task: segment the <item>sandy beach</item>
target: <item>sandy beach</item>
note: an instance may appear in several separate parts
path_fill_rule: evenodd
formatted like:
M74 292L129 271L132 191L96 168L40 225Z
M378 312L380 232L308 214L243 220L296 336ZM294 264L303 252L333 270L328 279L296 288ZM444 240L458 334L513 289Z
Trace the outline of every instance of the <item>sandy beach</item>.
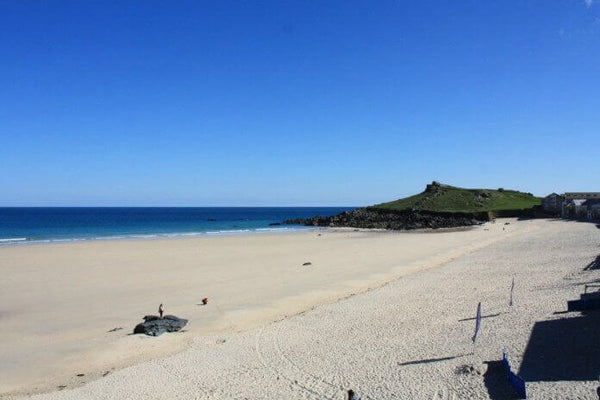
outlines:
M364 399L421 398L426 399L509 398L497 365L506 346L514 368L527 380L529 399L595 398L599 360L594 344L580 339L575 347L567 339L576 333L566 328L590 325L596 319L573 313L565 314L566 300L578 297L583 285L600 279L599 271L583 269L597 258L600 230L593 224L548 220L519 221L511 219L456 232L360 232L345 230L216 238L94 242L0 247L0 333L3 339L0 349L0 390L5 398L65 399L158 398L230 399L234 398L265 399L287 398L344 399L344 391L353 387ZM191 320L184 332L154 338L129 334L144 315L155 313L159 303L165 303L167 313ZM482 333L474 349L472 343L475 308L481 300L483 309ZM515 279L515 305L508 309L508 294L513 275ZM475 367L468 373L456 372L466 365ZM209 297L209 305L199 305L201 297ZM550 345L538 344L551 336ZM556 362L554 371L548 361Z

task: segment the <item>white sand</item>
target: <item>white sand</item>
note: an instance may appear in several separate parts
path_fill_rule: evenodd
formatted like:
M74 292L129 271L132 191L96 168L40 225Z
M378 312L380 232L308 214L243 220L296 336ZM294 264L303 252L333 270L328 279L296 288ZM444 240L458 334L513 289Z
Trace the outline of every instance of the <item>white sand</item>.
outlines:
M184 399L279 398L343 399L343 389L353 388L365 399L408 398L412 399L505 398L496 375L456 375L455 368L468 363L485 373L485 361L500 360L502 346L506 346L518 372L533 328L538 321L578 317L578 313L552 314L566 309L566 300L578 297L582 283L599 279L599 271L582 271L598 254L600 231L594 225L559 221L511 221L511 225L491 224L466 232L438 233L380 233L340 232L291 235L140 242L118 242L1 248L0 252L1 294L2 342L1 387L4 392L41 390L67 384L64 390L33 397L43 399L180 398ZM126 334L143 314L152 312L162 300L168 312L191 319L188 332L152 338ZM595 398L596 381L574 379L549 382L542 379L528 383L529 399ZM473 356L470 339L474 326L472 319L478 300L483 302L483 331ZM272 323L268 321L305 310L348 294L380 285L389 280L388 285ZM508 291L513 274L517 282L514 310L506 314ZM122 366L188 346L187 350L166 358L157 358L118 370ZM568 355L564 348L556 351L564 357L582 357L581 363L598 366L584 355ZM204 295L211 301L204 307L194 305ZM75 387L106 372L111 371L106 377ZM124 330L106 334L106 330L122 325ZM526 369L527 376L536 376L533 368ZM301 267L304 261L312 262L311 267Z

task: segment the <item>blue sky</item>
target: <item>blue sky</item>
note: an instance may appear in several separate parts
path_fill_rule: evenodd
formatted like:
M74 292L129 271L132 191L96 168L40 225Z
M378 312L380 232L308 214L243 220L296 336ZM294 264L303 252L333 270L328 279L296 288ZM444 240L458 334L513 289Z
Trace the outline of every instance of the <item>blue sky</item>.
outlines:
M0 1L0 206L120 206L365 205L390 200L419 192L432 180L467 187L512 188L541 195L554 191L600 190L600 1L307 1Z

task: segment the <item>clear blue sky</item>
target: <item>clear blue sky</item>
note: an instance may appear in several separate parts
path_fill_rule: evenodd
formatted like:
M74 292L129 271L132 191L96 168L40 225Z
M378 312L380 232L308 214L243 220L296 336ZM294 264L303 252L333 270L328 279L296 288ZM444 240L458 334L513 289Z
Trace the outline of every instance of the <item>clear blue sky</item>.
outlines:
M420 192L430 180L468 187L506 187L542 195L555 191L600 190L600 0L509 1L92 1L0 0L0 206L106 206L367 205Z

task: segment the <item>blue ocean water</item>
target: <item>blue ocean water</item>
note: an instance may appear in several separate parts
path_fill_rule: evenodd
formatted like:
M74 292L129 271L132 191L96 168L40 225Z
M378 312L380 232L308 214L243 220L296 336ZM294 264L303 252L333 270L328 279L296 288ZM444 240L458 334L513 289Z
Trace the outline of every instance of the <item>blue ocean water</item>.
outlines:
M293 225L270 225L287 219L334 215L354 208L350 207L196 207L192 208L182 207L78 208L51 208L0 208L0 245L32 242L143 238L207 235L245 234L267 232L285 232L307 228Z

